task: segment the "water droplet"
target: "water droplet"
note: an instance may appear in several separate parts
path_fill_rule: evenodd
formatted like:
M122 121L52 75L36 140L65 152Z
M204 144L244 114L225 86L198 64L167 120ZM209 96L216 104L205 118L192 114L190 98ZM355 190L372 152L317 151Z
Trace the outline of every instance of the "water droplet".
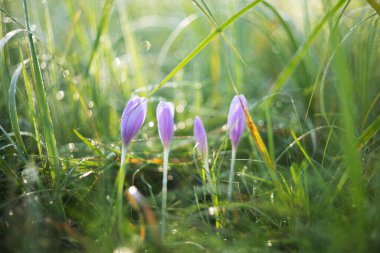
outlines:
M68 70L64 70L63 72L63 76L64 78L68 78L68 77L70 73L70 71Z
M42 61L40 65L40 67L42 70L46 68L46 62L44 61Z
M152 46L150 41L143 41L144 48L147 52L148 51L152 48L150 47Z
M58 100L62 100L64 97L64 91L61 90L57 92L56 95L56 99Z
M46 4L48 2L46 0L42 0L41 2L42 4Z
M153 121L150 121L148 125L150 126L148 127L154 127L154 125L155 125Z
M88 110L88 114L87 112L88 116L88 117L92 117L93 115L93 114L92 110Z
M3 23L8 24L6 23L11 23L12 19L9 17L4 17L3 22Z
M172 175L168 175L168 180L171 181L174 179Z
M272 246L272 242L269 240L268 240L266 245L269 247L271 247Z
M172 234L175 234L179 231L177 229L173 229L172 232Z
M31 33L32 31L33 33L36 29L36 25L34 24L30 26Z
M192 126L193 124L193 119L192 118L188 118L189 119L186 119L185 123L187 124L185 125Z
M120 58L115 58L114 63L117 67L121 66L121 62Z
M95 140L91 140L91 144L94 146L98 144L97 143Z
M184 121L183 123L182 121L178 123L178 129L184 129L186 125Z
M223 131L227 131L228 129L228 124L224 124L226 125L223 125L222 129Z
M75 101L79 100L80 96L79 93L76 92L75 94L74 92L73 99Z
M75 148L75 144L73 143L69 143L68 146L70 152L73 152Z
M184 105L180 104L179 103L176 107L176 112L179 113L183 113L185 108Z
M92 101L91 100L88 104L89 109L90 108L93 108L94 106L94 102Z
M13 211L11 209L8 214L10 215L8 216L13 216Z

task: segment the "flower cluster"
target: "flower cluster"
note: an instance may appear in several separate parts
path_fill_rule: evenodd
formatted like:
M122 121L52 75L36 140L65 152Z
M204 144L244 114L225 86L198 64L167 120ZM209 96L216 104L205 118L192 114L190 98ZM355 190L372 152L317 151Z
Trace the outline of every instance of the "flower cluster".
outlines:
M167 199L167 183L168 161L170 147L174 134L174 105L170 102L160 102L157 107L156 112L158 131L163 147L163 176L162 199L162 224L161 233L165 234L166 205ZM245 116L245 112L248 108L247 99L242 95L235 95L231 103L228 115L228 125L229 135L232 145L232 154L230 170L230 175L227 194L229 199L231 198L236 150L246 126ZM121 134L123 146L122 152L121 163L122 169L125 161L126 151L128 146L141 127L146 117L147 109L146 99L134 96L127 104L122 115L121 124ZM207 180L210 186L211 191L215 190L215 182L212 182L208 162L208 146L206 130L200 117L196 116L194 120L194 139L199 154L202 159Z

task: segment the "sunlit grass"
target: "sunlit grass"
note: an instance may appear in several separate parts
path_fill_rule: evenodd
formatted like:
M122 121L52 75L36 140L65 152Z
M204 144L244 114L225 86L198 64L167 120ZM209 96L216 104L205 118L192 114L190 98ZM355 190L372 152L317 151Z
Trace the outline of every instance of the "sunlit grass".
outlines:
M0 252L113 252L116 248L133 251L183 252L377 252L380 248L380 159L379 138L380 120L379 21L376 1L325 0L305 1L186 1L139 1L105 0L56 1L0 0L0 134ZM119 199L126 190L123 201L117 201L115 182L119 173L122 144L120 134L120 118L126 103L134 95L147 97L148 111L146 121L128 148L125 183L119 186ZM158 136L155 110L159 101L173 101L175 108L175 132L168 164L166 220L165 236L160 235L163 163L161 142ZM237 149L231 200L227 196L232 151L228 136L227 116L230 102L235 94L245 94L249 106L245 112L248 126ZM192 121L196 115L203 119L209 144L208 162L196 156ZM202 175L202 164L208 164L212 173L212 187ZM123 218L115 219L115 213Z

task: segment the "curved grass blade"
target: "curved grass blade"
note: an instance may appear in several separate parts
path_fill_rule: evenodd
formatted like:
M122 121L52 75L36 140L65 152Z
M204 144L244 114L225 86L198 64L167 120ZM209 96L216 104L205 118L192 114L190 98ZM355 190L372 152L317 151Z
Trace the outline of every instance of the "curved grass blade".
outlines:
M11 39L16 35L22 32L26 32L26 30L22 29L17 29L13 30L7 33L0 41L0 52L6 44Z
M268 93L275 93L279 91L285 84L288 79L293 73L312 43L320 32L321 32L324 25L340 8L347 0L340 0L332 9L327 12L314 28L310 34L303 43L298 49L297 51L293 56L290 61L282 71L273 85ZM272 102L272 99L269 100L269 106Z
M19 65L16 69L11 79L11 83L9 89L9 112L12 129L14 133L16 140L17 143L21 150L24 154L25 157L27 157L27 153L25 145L22 139L20 130L19 125L18 115L17 113L16 96L17 84L18 78L22 70L23 66L23 64L25 64L29 63L29 59L25 59L22 64L21 62Z
M167 82L179 71L185 66L197 55L216 37L221 33L228 27L236 21L247 12L258 4L264 0L257 0L252 2L243 8L230 18L222 24L215 30L212 32L194 48L192 52L183 59L167 76L162 79L162 80L153 90L148 96L149 97L156 93L163 85Z
M380 115L378 115L376 119L368 126L366 130L362 133L357 142L358 148L362 149L361 148L379 131L380 127Z
M102 157L104 157L104 154L96 147L89 141L76 130L74 128L73 131L83 143L96 153L98 155Z

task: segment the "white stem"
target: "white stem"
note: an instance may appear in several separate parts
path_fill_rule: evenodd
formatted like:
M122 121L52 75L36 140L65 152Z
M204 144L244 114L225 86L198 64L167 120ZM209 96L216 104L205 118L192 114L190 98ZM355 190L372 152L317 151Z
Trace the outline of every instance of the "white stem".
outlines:
M232 190L233 186L234 174L235 161L236 155L236 148L234 147L232 147L231 162L230 168L230 172L228 188L227 194L228 198L228 200L231 200Z
M167 188L168 168L168 162L169 152L169 148L165 147L164 148L164 152L163 157L164 155L163 168L163 175L162 194L162 216L161 233L162 237L164 237L166 229L166 218L167 198Z
M117 178L117 214L119 226L119 232L121 236L122 234L123 220L123 213L122 209L123 201L123 188L125 180L126 171L126 167L125 160L128 146L123 144L122 148L121 161L120 169Z

